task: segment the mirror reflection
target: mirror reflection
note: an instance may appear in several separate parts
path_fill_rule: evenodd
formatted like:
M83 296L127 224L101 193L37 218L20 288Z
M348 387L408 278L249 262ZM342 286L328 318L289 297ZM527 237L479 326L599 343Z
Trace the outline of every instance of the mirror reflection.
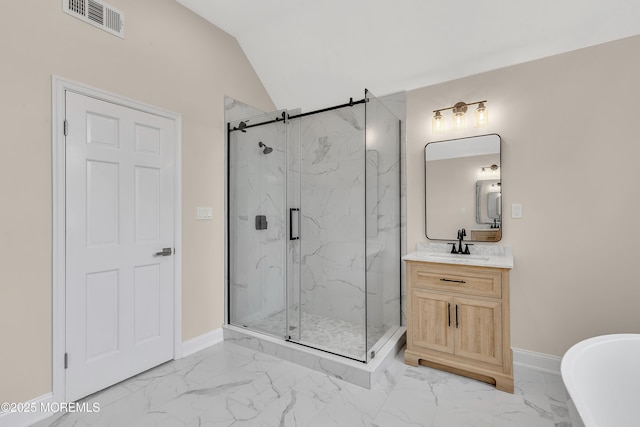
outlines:
M502 236L502 194L500 138L497 134L479 136L428 143L425 147L425 222L426 238L433 240L455 240L457 231L462 228L466 229L468 241L499 241Z

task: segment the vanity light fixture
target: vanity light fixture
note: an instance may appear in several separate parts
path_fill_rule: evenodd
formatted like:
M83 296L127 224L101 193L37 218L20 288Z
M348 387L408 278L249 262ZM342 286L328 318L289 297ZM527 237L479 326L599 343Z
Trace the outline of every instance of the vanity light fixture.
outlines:
M444 118L441 114L441 111L452 110L452 118L453 128L460 131L466 127L466 113L469 105L478 105L475 112L475 127L484 127L488 125L488 110L486 106L486 100L471 103L459 102L453 106L436 110L434 110L434 116L432 120L432 133L437 134L443 133L445 130L445 125Z
M495 164L490 165L492 166L482 167L481 170L481 175L482 177L493 176L498 176L499 174L498 169L499 171L499 166Z

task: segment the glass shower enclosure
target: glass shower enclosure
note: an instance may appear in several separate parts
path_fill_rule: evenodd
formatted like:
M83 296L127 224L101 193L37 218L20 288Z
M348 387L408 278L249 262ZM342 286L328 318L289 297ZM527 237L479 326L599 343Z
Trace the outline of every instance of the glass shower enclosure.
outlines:
M364 100L305 114L285 110L247 117L227 123L228 183L228 323L367 363L400 326L400 121L370 92L366 91Z

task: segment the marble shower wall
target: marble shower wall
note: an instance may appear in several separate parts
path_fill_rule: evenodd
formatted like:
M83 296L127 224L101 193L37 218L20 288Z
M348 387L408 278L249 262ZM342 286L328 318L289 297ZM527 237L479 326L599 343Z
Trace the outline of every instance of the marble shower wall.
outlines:
M401 234L400 257L408 253L406 241L407 208L406 193L406 140L406 91L380 97L380 99L388 109L392 112L394 116L401 120L400 155L401 168L400 199L401 210L400 223L400 236ZM405 305L406 307L405 275L406 271L404 263L401 263L400 269L401 271L400 283L401 293L401 325L406 325L406 314Z
M285 125L281 122L247 129L245 133L237 131L231 134L229 154L231 158L229 175L231 190L229 195L230 229L230 319L233 324L250 324L283 310L285 298L285 265L287 228L285 205L286 190L285 157ZM249 125L278 117L278 112L243 120ZM267 229L256 230L256 215L265 215L267 222ZM274 150L270 154L263 153L264 147L259 147L259 141ZM284 336L284 324L280 330L266 331L280 336ZM238 122L232 122L232 126L237 126Z
M290 173L300 173L301 189L302 237L300 243L302 310L307 313L323 315L365 326L365 278L367 282L367 319L370 346L391 327L400 325L400 161L399 122L380 102L372 98L367 107L365 148L365 106L360 105L305 117L300 120L300 171L290 163Z
M265 112L257 108L228 96L225 96L224 100L225 116L225 123L239 121L251 117L256 117L265 114Z
M364 106L360 104L350 108L343 108L300 118L300 139L301 233L300 248L301 278L301 302L303 311L312 314L322 315L362 325L364 332L365 318L365 296L364 291L365 269L365 193Z

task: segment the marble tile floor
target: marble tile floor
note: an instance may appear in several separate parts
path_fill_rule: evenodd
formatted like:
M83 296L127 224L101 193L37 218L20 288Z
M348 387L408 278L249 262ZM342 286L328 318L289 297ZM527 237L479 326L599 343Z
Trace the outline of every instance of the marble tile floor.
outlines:
M515 394L504 393L487 384L422 366L415 368L404 364L402 350L389 366L383 379L369 390L283 360L227 342L223 342L186 358L169 362L84 399L83 402L100 402L100 411L92 413L70 413L51 417L34 425L39 427L132 426L307 426L314 427L337 426L417 426L456 427L482 426L505 427L571 427L566 404L567 393L559 376L517 367L515 372L516 386Z
M300 342L361 360L365 360L365 334L364 325L359 325L355 323L320 315L303 312L300 326L301 330ZM246 325L250 329L261 331L277 336L283 336L286 325L285 313L284 310L260 320ZM384 333L382 326L376 328L369 326L370 342L375 343ZM290 334L295 337L295 329Z

